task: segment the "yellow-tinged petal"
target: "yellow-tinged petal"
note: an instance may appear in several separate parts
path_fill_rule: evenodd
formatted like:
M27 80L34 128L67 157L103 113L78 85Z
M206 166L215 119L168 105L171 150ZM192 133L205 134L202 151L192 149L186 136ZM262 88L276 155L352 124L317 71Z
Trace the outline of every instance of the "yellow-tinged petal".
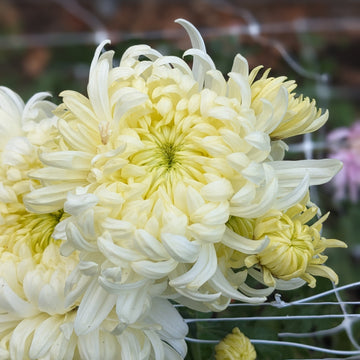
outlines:
M256 360L256 352L254 347L249 340L238 328L234 328L231 333L226 336L223 340L216 345L215 350L215 356L216 360Z
M310 225L306 224L318 213L315 206L309 208L305 205L308 200L308 195L301 202L283 212L273 210L258 218L251 220L232 217L228 225L235 233L229 238L225 244L242 253L247 253L232 240L239 236L238 244L242 243L241 234L254 238L253 242L268 240L266 247L257 252L247 252L250 256L242 256L244 263L248 268L259 267L263 275L262 281L269 286L275 286L277 279L288 281L293 279L300 278L308 282L310 287L314 287L316 282L314 276L324 276L337 283L337 275L333 270L323 265L327 258L321 254L327 247L347 247L344 243L338 240L325 238L320 235L323 219ZM225 234L230 234L229 229Z

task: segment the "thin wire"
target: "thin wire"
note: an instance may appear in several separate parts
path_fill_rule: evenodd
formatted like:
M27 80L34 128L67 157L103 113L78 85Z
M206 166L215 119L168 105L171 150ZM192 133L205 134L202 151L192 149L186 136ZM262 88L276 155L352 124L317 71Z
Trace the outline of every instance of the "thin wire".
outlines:
M296 315L274 316L259 316L231 317L227 317L205 318L191 318L185 319L185 323L191 323L212 322L221 322L244 321L262 321L285 320L295 320L322 319L344 318L346 316L343 314L323 314L321 315ZM360 319L360 314L347 314L346 317Z
M252 344L265 344L269 345L288 346L307 349L310 350L337 355L360 355L360 351L335 350L304 344L295 342L281 341L272 340L258 339L250 339ZM197 339L189 337L185 337L185 340L189 342L204 344L216 344L220 341L216 340L211 340Z

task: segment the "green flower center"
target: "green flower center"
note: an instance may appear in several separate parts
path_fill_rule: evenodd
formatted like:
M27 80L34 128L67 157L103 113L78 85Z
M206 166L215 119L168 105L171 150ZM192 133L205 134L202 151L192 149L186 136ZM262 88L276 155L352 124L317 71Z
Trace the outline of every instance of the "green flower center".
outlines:
M11 247L15 246L17 243L26 242L30 247L33 253L42 253L50 243L53 240L52 235L56 225L59 223L63 215L63 211L60 210L56 212L48 214L26 214L19 222L17 230L10 235L9 242L11 242Z
M176 166L176 165L179 161L179 157L178 152L179 151L181 147L172 143L167 142L165 143L160 145L158 149L159 151L158 161L158 165L159 167L163 167L165 171L169 171Z

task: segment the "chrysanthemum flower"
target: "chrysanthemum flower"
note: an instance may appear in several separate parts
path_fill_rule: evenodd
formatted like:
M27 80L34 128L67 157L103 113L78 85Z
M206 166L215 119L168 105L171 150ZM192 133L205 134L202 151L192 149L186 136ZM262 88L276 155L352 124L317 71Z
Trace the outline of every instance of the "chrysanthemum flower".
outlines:
M322 225L329 214L324 215L316 221L312 220L319 210L315 205L306 206L309 199L305 197L303 201L283 212L278 210L272 210L257 219L231 218L228 224L237 234L257 240L267 238L269 242L268 246L256 255L233 254L233 258L238 260L238 266L245 265L249 268L255 267L248 272L258 279L262 278L262 282L271 287L276 286L277 280L284 287L282 280L287 281L300 278L308 283L310 287L314 287L316 283L314 276L322 276L328 278L335 283L339 282L335 272L324 264L327 259L323 252L326 248L337 247L347 247L344 242L334 239L328 239L321 236ZM293 287L295 282L290 282L288 286Z
M79 315L86 316L89 328L85 331L78 326L78 316L80 300L69 289L69 296L65 297L66 280L74 271L79 262L78 253L74 251L68 258L60 255L61 240L54 240L52 236L55 226L69 216L61 210L50 213L40 214L28 213L22 202L23 197L37 182L30 183L26 172L43 166L38 157L38 151L45 143L50 144L56 132L56 119L50 111L56 106L42 100L46 94L36 94L25 106L17 94L6 88L0 88L0 107L1 155L0 167L1 183L1 208L2 222L0 226L0 327L0 359L131 359L182 359L186 353L184 338L187 332L187 326L171 304L160 298L153 299L148 307L149 311L136 322L121 324L113 306L108 311L108 303L101 303L105 310L105 317L92 312L93 308L88 308ZM91 288L91 283L84 281Z
M7 217L7 221L13 221L20 209L24 209L22 202L22 196L30 191L30 181L27 175L29 171L43 166L38 157L38 149L43 145L52 139L56 130L56 118L52 113L56 106L43 98L49 97L49 93L41 93L35 94L25 105L21 98L13 91L5 87L0 87L0 197L0 224L5 221L4 217Z
M335 191L334 198L336 200L343 200L348 198L355 203L359 200L360 176L360 120L357 120L350 128L342 127L335 129L328 134L327 139L327 143L330 149L330 156L343 162L343 169L333 179L331 183Z
M183 339L187 332L187 327L172 305L165 300L158 298L153 300L148 315L141 318L138 322L122 328L115 311L110 312L101 324L83 335L77 335L76 329L77 304L67 307L64 295L65 280L78 261L75 256L67 257L60 256L58 245L51 241L42 254L34 257L30 248L24 244L19 248L19 256L7 251L3 251L0 257L1 262L0 273L0 320L2 324L0 331L0 358L5 359L51 359L55 360L66 359L151 359L182 359L186 353L186 345Z
M232 330L232 333L228 334L225 338L216 345L215 350L215 360L256 360L256 352L254 347L249 340L237 327Z
M80 263L76 273L69 281L69 287L85 300L80 309L101 305L78 280L90 276L99 293L107 289L109 302L115 302L119 319L126 317L123 308L130 301L125 289L135 288L139 304L135 318L148 308L152 294L167 285L166 294L195 307L199 304L206 303L216 309L225 308L231 297L250 302L264 301L265 297L249 289L246 296L236 289L242 285L229 282L218 261L216 243L250 255L259 253L268 244L266 239L260 241L238 236L226 226L230 216L251 218L263 216L270 208L283 210L297 203L306 194L308 186L327 182L340 169L340 163L332 160L283 161L283 153L286 146L281 139L316 129L328 116L315 109L315 104L292 93L294 84L282 78L268 78L267 71L260 80L254 80L259 68L249 74L247 62L241 55L236 56L228 80L216 69L197 30L185 20L179 20L189 33L193 47L184 54L194 56L192 69L179 57L165 56L145 45L133 46L124 53L119 66L113 66L113 51L101 53L104 43L99 46L91 64L87 97L73 91L63 91L63 102L57 110L59 136L56 148L47 149L39 155L45 167L30 173L31 178L40 180L43 186L25 197L28 210L40 213L50 213L63 208L71 215L58 229L56 236L68 238L62 250L66 256L75 250L80 252Z

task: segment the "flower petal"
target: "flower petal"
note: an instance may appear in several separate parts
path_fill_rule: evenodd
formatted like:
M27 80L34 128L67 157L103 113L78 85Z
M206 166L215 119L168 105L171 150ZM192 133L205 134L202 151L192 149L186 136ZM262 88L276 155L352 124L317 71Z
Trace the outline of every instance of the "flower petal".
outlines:
M85 335L89 333L99 327L102 322L107 316L114 306L116 301L116 295L108 294L99 284L95 278L89 285L78 308L77 315L74 324L74 328L77 335Z

